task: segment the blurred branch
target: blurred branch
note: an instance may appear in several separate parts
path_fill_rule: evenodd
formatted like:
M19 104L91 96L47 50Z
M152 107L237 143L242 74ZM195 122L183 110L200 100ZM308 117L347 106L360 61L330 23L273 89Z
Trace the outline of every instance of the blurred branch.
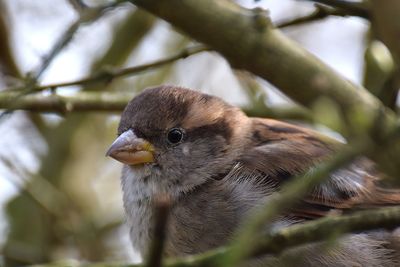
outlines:
M25 181L15 180L11 178L8 181L12 183L17 189L24 193L43 208L47 212L53 216L57 216L62 217L66 201L66 197L56 188L46 180L36 175L35 183L31 183L30 181ZM28 176L24 175L23 171L16 166L12 161L5 157L0 156L0 161L6 165L12 172L20 177ZM44 191L47 194L43 194Z
M283 28L291 26L300 25L307 23L317 21L326 18L330 16L336 16L345 17L350 16L350 14L342 9L340 9L330 8L323 5L315 4L315 11L308 15L301 17L292 19L287 21L279 22L276 25L277 28Z
M0 59L0 74L4 75L7 82L7 78L10 77L20 78L21 75L18 67L13 55L12 49L10 41L11 38L10 33L11 33L10 26L7 21L8 17L5 1L0 1Z
M28 81L30 81L32 85L40 78L44 71L45 71L52 61L72 39L74 35L77 31L81 23L79 19L78 20L68 27L62 35L56 42L55 44L48 53L48 54L43 57L41 65L34 72L30 74L28 74ZM28 85L29 87L29 82Z
M362 1L358 2L342 0L307 0L305 1L309 1L318 3L333 7L339 9L340 9L347 13L347 15L357 16L362 17L368 19L370 18L370 11L366 1Z
M262 236L258 246L252 255L256 256L268 254L277 254L284 250L307 243L323 241L330 238L334 229L335 235L339 234L354 233L382 228L392 230L400 224L400 207L389 207L377 209L357 212L351 215L335 216L327 217L313 221L295 225L276 231L270 232L266 235ZM231 253L230 247L225 248L220 248L206 253L179 259L168 260L164 265L166 267L203 267L218 266L220 259L225 257ZM41 265L34 265L37 267L68 267L72 266L93 267L120 267L124 266L129 267L140 267L145 265L139 264L134 264L130 265L117 263L99 263L95 264L81 263L64 263L53 263Z
M383 89L381 99L389 108L395 109L398 92L400 85L400 22L397 18L400 13L400 2L396 0L370 0L372 17L371 26L376 35L387 47L390 51L395 63L394 70L391 77L387 81Z
M36 86L31 89L31 92L35 92L42 91L48 89L53 89L70 86L77 85L88 85L88 84L104 82L106 83L110 82L114 79L125 76L130 76L134 75L168 64L172 63L180 59L183 59L196 54L206 51L211 50L202 44L198 46L190 47L183 50L177 54L163 59L158 60L145 64L132 67L125 68L114 70L104 70L96 74L91 75L87 77L73 81L62 83L58 83L39 86ZM8 88L3 91L15 91L15 88ZM22 87L20 90L24 90Z
M391 54L387 47L380 41L376 40L373 40L368 43L365 53L364 79L363 83L366 88L373 94L379 98L382 102L388 105L390 99L384 95L391 91L393 91L386 87L391 84L392 77L395 75L395 63Z
M170 198L166 195L162 196L158 196L154 201L155 223L154 231L154 235L151 243L149 249L146 262L144 266L147 267L160 267L162 262L163 250L166 237L166 231L168 218L171 206L171 202Z
M11 92L2 92L0 95L0 108L12 110L21 109L33 111L66 113L74 111L122 111L128 102L133 96L133 94L123 93L97 92L78 92L70 96L63 96L55 93L47 95L37 94L32 94L23 96L19 96L17 93Z
M121 112L130 100L134 97L135 93L109 92L77 92L71 95L60 95L56 93L46 94L33 94L20 96L15 92L0 92L0 109L17 110L19 109L37 112L55 112L63 114L71 112L82 112L86 111L90 112L95 111ZM300 106L286 107L270 107L265 104L262 108L258 107L244 107L242 110L250 116L266 117L278 119L312 121L311 113L306 109Z
M250 104L242 107L242 109L248 116L253 117L265 117L277 119L290 120L299 120L305 122L313 122L313 117L310 110L299 105L294 104L285 106L270 106L267 104L267 96L265 91L257 81L255 76L248 72L236 70L234 70L234 74L235 74L244 91L250 99Z
M383 229L392 230L400 225L400 207L388 207L386 208L362 211L357 212L351 215L337 216L333 216L327 217L307 223L294 225L277 232L278 233L269 233L260 243L259 247L253 252L252 256L262 255L268 253L272 253L276 254L287 248L307 243L321 241L329 239L332 235L343 234L352 232L357 233L361 231L365 231L377 229Z
M113 3L107 4L103 6L90 8L85 5L79 1L71 1L69 2L74 3L73 6L75 8L79 6L80 8L76 9L79 11L79 18L71 25L70 25L57 41L47 55L43 57L42 64L34 72L29 75L28 80L31 80L33 85L48 67L53 60L63 49L72 39L75 34L81 25L91 23L95 21L101 17L108 11L112 9L120 3Z
M398 17L400 13L400 2L396 0L371 0L371 10L373 17L372 25L377 34L378 37L384 42L391 52L396 62L399 63L400 61L400 41L399 37L400 31L400 21Z
M68 0L68 1L73 8L79 13L85 8L87 8L87 6L84 2L83 0Z
M281 120L299 120L305 122L313 122L313 117L311 111L301 106L294 105L290 106L269 106L265 104L262 106L248 106L241 108L248 116L253 117L263 117Z

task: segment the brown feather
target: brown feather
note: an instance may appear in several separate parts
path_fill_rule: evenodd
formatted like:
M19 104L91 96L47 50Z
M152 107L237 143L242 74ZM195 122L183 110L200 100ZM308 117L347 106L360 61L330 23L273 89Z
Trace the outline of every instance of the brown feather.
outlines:
M313 167L320 162L332 156L339 147L344 145L334 140L308 129L286 123L268 119L252 118L253 127L251 136L252 148L244 153L241 158L241 162L249 169L255 169L264 173L266 178L274 180L278 187L288 181ZM347 212L351 209L367 208L386 205L400 205L400 190L386 189L378 185L383 175L377 171L374 163L365 157L357 159L346 167L331 174L329 178L321 185L316 186L307 198L292 211L294 215L305 219L316 218L334 213Z

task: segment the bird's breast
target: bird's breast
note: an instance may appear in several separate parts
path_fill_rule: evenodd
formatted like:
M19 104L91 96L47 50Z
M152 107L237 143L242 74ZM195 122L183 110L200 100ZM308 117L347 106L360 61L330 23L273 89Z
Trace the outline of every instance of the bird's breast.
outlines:
M139 251L142 256L146 254L146 250L151 242L153 231L153 210L149 200L138 200L125 205L125 209L127 214L127 223L129 227L130 233L130 238L134 248Z

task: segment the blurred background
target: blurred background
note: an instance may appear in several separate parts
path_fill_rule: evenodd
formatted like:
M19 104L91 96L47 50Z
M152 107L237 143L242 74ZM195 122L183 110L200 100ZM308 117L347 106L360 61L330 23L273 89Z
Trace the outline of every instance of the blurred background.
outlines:
M81 261L110 261L133 262L141 261L139 256L132 250L124 223L119 177L121 165L105 156L105 152L115 137L120 112L93 111L89 112L42 113L22 111L3 112L0 117L0 265L15 266L66 259L75 259ZM116 5L111 1L79 0L0 0L0 91L33 81L43 84L67 82L109 69L140 65L174 55L196 43L166 23L126 3ZM91 91L129 92L133 94L147 87L162 84L174 84L200 90L223 98L230 103L243 107L252 107L261 104L271 108L290 107L295 105L266 82L249 74L232 69L226 61L215 52L203 52L139 74L106 82L58 88L57 93L70 96L82 90ZM355 83L361 83L363 79L364 55L369 29L368 21L353 17L331 17L315 22L282 28L284 33L317 56L337 71ZM262 7L268 9L274 23L280 23L312 13L316 9L312 3L305 1L284 0L246 1L237 1L245 7ZM52 90L45 90L42 95L50 94Z

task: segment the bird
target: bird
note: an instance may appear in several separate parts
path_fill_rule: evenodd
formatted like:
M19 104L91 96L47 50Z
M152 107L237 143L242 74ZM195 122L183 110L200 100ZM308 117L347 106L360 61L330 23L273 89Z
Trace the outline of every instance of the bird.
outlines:
M204 252L224 245L231 241L238 228L243 225L251 212L261 205L268 205L268 201L279 192L283 185L299 177L336 153L344 144L309 128L267 118L250 118L239 108L231 105L220 98L178 86L163 85L145 89L128 103L122 114L118 128L118 137L112 144L106 154L123 164L121 179L124 207L131 240L134 248L144 257L154 237L154 200L161 195L168 196L171 202L170 216L167 225L167 237L165 243L165 255L174 257L191 255ZM398 205L400 201L400 192L382 187L381 181L384 177L370 159L360 156L344 167L331 173L324 182L316 186L294 207L277 218L269 227L277 229L336 214L349 213L352 209L390 205ZM320 244L313 244L294 249L279 256L268 256L260 266L286 266L284 261L292 255L299 260L295 266L399 266L389 240L390 235L381 231L351 234L341 237L331 250L327 250Z

